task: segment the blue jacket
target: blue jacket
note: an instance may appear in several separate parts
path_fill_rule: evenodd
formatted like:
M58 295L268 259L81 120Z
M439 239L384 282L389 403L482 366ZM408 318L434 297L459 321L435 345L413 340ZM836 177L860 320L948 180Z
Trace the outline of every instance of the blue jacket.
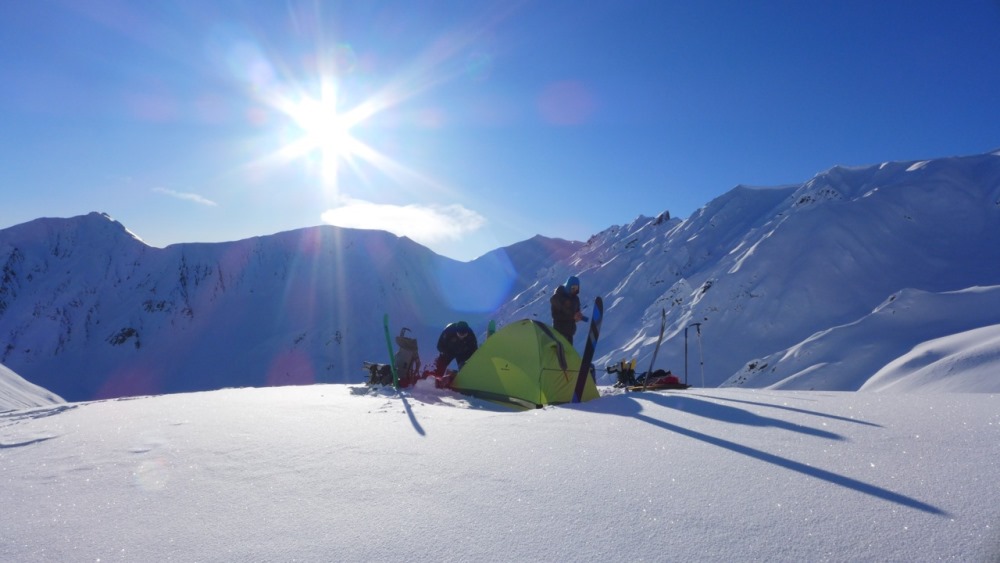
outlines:
M459 336L457 323L451 323L445 327L440 336L437 345L437 350L444 356L455 359L462 365L478 349L478 343L475 335L470 329L464 338Z

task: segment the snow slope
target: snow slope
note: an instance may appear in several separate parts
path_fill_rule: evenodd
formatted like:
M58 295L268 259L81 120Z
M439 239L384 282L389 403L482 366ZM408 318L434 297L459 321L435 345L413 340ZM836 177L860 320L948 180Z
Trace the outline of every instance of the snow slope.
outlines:
M260 389L241 389L51 406L0 413L0 560L26 563L54 561L707 561L998 561L1000 549L1000 395L803 392L717 389L611 395L585 404L514 413L422 385L411 392L357 395L345 384Z
M11 410L51 405L64 402L62 398L44 389L25 380L5 366L0 365L0 412Z
M790 348L751 362L723 385L780 389L877 390L889 388L888 383L904 377L905 372L919 365L921 375L907 378L909 383L897 385L896 389L935 391L1000 392L1000 341L992 337L999 324L995 324L1000 306L1000 286L970 288L954 292L932 293L907 289L893 295L868 315L854 322L819 332ZM955 356L950 362L935 362L941 355Z
M922 343L906 354L889 363L863 385L862 390L880 390L930 392L944 392L957 387L976 392L996 392L1000 387L1000 324L963 332Z

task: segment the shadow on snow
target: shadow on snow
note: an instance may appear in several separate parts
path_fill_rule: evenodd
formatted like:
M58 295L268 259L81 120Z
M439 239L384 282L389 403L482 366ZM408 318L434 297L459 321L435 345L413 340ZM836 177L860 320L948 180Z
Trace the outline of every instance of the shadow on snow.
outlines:
M654 418L642 413L642 405L638 402L638 397L619 395L620 399L591 401L575 407L595 413L632 417L657 427L783 468L897 504L939 516L950 517L948 513L936 507L899 493L855 479L751 447ZM845 440L839 435L757 415L741 409L683 396L657 393L643 393L640 398L665 407L681 410L686 413L731 423L780 428L828 439Z
M718 397L696 393L687 393L688 395L702 397L708 399L759 406L783 410L803 414L827 418L835 420L847 422L881 428L881 425L869 422L851 418L839 416L821 412L774 404L734 399L722 397Z

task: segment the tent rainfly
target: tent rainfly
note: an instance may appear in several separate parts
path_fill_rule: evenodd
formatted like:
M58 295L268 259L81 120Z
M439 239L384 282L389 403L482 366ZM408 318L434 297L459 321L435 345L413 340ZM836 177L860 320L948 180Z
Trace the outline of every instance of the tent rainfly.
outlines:
M549 404L570 403L572 399L582 360L571 344L560 334L542 322L526 319L507 325L488 338L465 364L456 376L450 387L460 392L524 409L542 407ZM587 401L600 397L593 377L588 376L581 400Z

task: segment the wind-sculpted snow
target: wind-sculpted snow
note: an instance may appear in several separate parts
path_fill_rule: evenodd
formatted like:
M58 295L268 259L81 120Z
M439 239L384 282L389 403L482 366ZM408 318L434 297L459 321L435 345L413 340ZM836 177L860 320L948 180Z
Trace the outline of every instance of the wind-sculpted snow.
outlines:
M861 387L862 391L873 390L943 392L959 390L967 392L1000 392L1000 323L934 339L915 346L912 350L887 364L873 376Z
M25 380L5 366L0 365L0 412L12 410L29 408L50 405L64 402L62 398L44 389Z
M807 350L821 333L843 335L888 299L909 289L928 294L949 294L970 288L1000 286L1000 156L987 154L851 168L836 166L799 185L770 188L735 187L684 220L665 213L610 227L581 243L536 237L463 264L437 255L410 240L382 232L316 227L228 243L175 245L162 249L149 247L109 216L97 213L70 219L42 219L0 231L0 360L29 380L72 400L249 386L362 380L361 362L388 360L380 316L389 312L393 332L411 328L425 364L433 359L438 332L447 323L465 319L483 336L490 317L501 325L527 317L550 322L549 296L570 275L580 276L585 315L598 294L608 307L596 356L600 384L614 382L605 365L634 357L645 371L658 335L660 311L666 308L668 323L657 365L710 387L737 380L743 385L776 385L789 362L768 377L758 367L791 349ZM1000 323L1000 309L984 307L972 314L939 310L936 323L896 323L892 338L870 332L862 342L845 336L823 353L827 367L794 368L796 386L820 389L857 389L878 371L923 342ZM859 368L838 373L831 367L844 363ZM700 338L690 327L700 322Z

